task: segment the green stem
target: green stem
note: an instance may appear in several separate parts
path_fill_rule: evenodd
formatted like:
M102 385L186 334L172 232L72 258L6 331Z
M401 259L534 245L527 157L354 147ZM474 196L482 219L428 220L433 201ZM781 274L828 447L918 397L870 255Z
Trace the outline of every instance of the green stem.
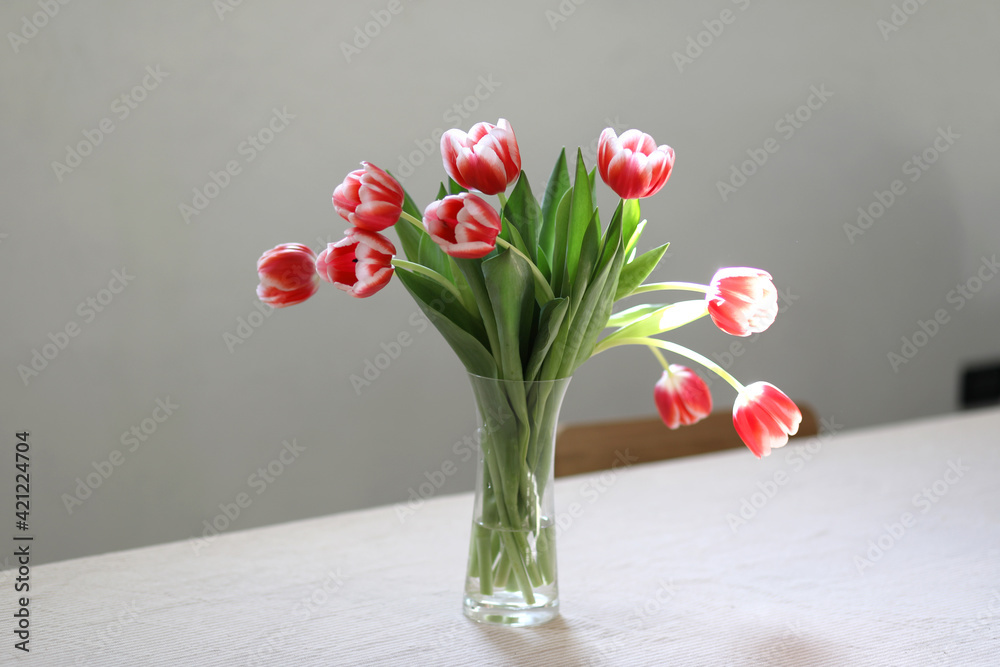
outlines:
M640 338L626 338L616 341L605 349L622 345L641 345L649 347L655 347L669 351L691 359L717 374L728 383L738 392L742 393L745 389L744 385L719 365L696 352L675 343L654 338L644 337Z
M409 222L419 229L423 232L427 231L424 229L423 222L405 211L401 211L400 218L405 220Z
M669 372L669 365L668 363L659 349L653 346L650 346L649 349L657 359L663 368Z
M505 208L507 203L507 199L504 192L501 192L497 194L500 204L501 212Z
M695 283L683 282L660 282L641 285L631 292L629 296L656 291L676 290L683 291L691 291L705 293L710 289L709 286Z
M524 259L528 264L531 269L534 276L536 285L540 288L546 299L545 302L552 301L555 297L551 288L541 272L532 260L517 248L502 238L497 237L496 242L497 244L514 252Z

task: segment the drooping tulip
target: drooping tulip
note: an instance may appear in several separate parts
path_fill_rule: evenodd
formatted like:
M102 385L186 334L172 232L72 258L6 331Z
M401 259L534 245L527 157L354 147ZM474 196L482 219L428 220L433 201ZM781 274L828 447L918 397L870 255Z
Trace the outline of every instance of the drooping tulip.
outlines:
M744 267L731 267L718 270L712 280L706 296L709 313L714 323L725 332L735 336L746 336L766 330L774 321L778 312L777 291L769 274L759 269Z
M257 262L257 269L260 282L257 288L258 299L276 308L291 306L306 300L318 290L319 278L315 270L315 255L311 249L301 244L282 244L264 253Z
M696 423L710 414L712 409L712 397L707 384L689 368L672 363L654 387L654 399L660 415L665 425L671 429L675 429L682 425L690 425Z
M598 167L602 180L617 194L624 199L634 199L650 197L660 190L667 181L674 165L675 155L674 150L668 145L657 145L651 136L635 129L628 130L619 137L612 128L605 128L600 137L598 147Z
M789 437L797 432L802 419L801 412L792 400L774 385L766 382L756 382L746 387L739 395L734 403L733 414L734 427L742 440L757 458L770 454L771 450L785 445Z
M399 219L404 199L404 192L399 183L387 173L369 162L362 162L363 168L350 172L343 182L335 190L332 198L335 209L343 218L356 227L374 232L379 232L395 224Z
M508 122L501 118L496 125L483 122L475 124L468 133L458 129L448 130L441 138L441 151L445 169L450 178L464 188L477 190L488 195L504 192L509 184L516 180L520 172L521 164L519 149L513 130Z
M431 203L424 211L423 224L430 237L450 256L460 258L478 258L487 255L495 248L497 236L501 230L501 220L496 210L481 198L471 193L459 193Z
M379 233L357 228L352 228L345 231L345 238L335 243L330 243L326 249L321 252L315 263L315 269L321 278L355 297L364 298L373 295L388 284L394 271L390 261L397 251L388 239Z

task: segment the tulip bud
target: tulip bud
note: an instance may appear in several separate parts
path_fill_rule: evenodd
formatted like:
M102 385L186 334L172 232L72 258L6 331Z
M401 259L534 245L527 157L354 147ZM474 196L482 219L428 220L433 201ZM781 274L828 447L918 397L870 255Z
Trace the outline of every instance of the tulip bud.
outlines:
M459 193L431 203L425 210L423 218L424 227L432 239L450 256L460 258L478 258L487 255L495 248L497 236L501 230L501 221L497 212L481 198L471 193Z
M742 440L757 458L770 454L771 450L786 445L789 436L796 433L802 418L801 412L791 399L774 385L766 382L756 382L746 387L739 395L734 403L733 414L734 427Z
M345 232L345 238L335 243L330 243L316 260L315 268L321 278L355 297L364 298L372 295L383 288L390 280L394 271L390 261L397 250L390 241L379 233L352 227Z
M283 244L265 252L258 260L257 267L260 283L257 289L258 298L263 302L278 308L293 305L304 301L313 295L318 288L319 278L315 270L315 256L311 249L301 244Z
M712 400L710 391L706 383L690 369L681 365L671 364L654 387L654 400L664 424L671 429L675 429L682 425L690 425L696 423L710 414L712 409Z
M481 121L471 128L468 134L458 129L450 129L441 137L441 151L445 169L449 177L465 189L474 189L488 195L504 192L508 185L518 178L521 163L518 145L513 130L508 122L501 118L496 126Z
M651 136L634 129L627 131L619 138L612 128L606 128L600 136L598 148L598 167L602 180L623 199L638 199L652 196L662 188L671 173L675 158L674 150L666 145L657 146Z
M338 185L333 194L333 203L336 210L343 218L356 227L374 232L379 232L395 224L400 216L405 193L399 183L383 170L368 162L361 162L364 168L350 172L342 184Z
M709 313L714 323L725 332L735 336L746 336L766 330L774 321L778 312L777 291L768 273L758 269L742 267L720 269L714 276L706 296Z

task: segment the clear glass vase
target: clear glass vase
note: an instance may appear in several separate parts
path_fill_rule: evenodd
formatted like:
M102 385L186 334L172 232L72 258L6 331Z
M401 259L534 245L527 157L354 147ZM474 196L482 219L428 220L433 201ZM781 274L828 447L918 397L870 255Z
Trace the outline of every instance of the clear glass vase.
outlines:
M464 600L464 615L477 622L517 626L534 626L557 617L559 604L556 559L556 527L554 521L553 475L556 427L560 408L571 378L529 382L493 379L469 374L478 413L479 462Z

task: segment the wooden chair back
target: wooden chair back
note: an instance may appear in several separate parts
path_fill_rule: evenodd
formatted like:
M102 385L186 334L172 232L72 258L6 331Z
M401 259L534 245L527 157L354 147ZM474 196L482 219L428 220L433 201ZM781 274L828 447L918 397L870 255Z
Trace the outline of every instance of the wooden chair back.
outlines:
M669 430L658 417L609 422L560 425L557 435L554 475L560 477L608 469L627 452L631 462L647 462L745 447L732 425L732 412L715 412L696 424ZM797 402L803 418L795 438L818 435L818 423L814 411L807 405Z

